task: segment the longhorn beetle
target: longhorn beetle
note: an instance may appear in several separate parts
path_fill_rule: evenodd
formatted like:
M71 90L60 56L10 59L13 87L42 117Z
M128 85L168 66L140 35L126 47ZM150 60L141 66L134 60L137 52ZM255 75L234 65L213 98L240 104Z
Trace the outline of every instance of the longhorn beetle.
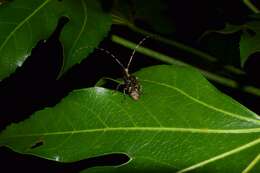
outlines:
M136 51L136 49L150 36L147 36L141 40L136 46L133 51L131 55L128 63L126 68L116 57L116 56L107 50L106 50L102 48L96 48L99 50L103 51L109 55L122 67L124 76L123 75L124 82L123 84L119 84L117 87L117 89L121 86L123 86L123 92L127 94L134 100L138 100L141 94L141 86L139 82L137 77L129 73L129 68Z

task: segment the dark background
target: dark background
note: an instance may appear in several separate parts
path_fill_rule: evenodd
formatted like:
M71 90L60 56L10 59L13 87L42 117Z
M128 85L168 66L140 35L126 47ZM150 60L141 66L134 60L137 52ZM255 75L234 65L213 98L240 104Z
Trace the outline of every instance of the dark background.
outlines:
M71 91L75 89L91 87L101 78L105 76L115 78L122 77L122 70L118 64L101 52L95 51L86 59L82 63L71 68L63 77L58 80L56 78L61 67L62 61L61 53L62 49L60 43L57 38L62 27L62 21L54 33L46 42L40 41L37 46L33 49L32 54L26 61L22 67L17 69L15 73L0 83L0 129L3 129L12 122L18 122L27 118L34 112L41 109L54 106ZM214 28L222 28L227 21L236 24L243 24L247 19L247 15L251 13L240 1L234 0L217 0L203 1L169 1L168 10L168 14L176 27L174 35L165 35L202 50L206 48L198 46L197 38L206 30ZM122 163L126 161L128 157L121 155L115 155L83 160L83 161L72 163L58 163L31 156L18 154L6 148L2 147L0 150L0 163L2 172L14 172L18 170L22 172L75 172L88 167L99 165L113 165ZM121 47L110 40L111 34L116 34L135 42L139 42L144 36L136 33L123 26L113 26L109 35L103 40L99 46L113 52L126 65L132 50ZM224 87L212 81L215 86L247 107L259 114L260 110L259 104L260 98L240 91ZM260 66L259 54L254 54L247 62L244 69L247 73L247 75L237 80L241 82L241 87L244 85L253 85L260 88L259 70ZM162 52L166 54L181 57L192 57L189 53L172 48L152 40L146 40L145 46ZM137 53L130 70L132 72L139 70L140 68L163 63L141 55ZM142 21L136 21L136 24L155 33L148 24ZM201 64L197 58L188 63ZM204 62L201 68L205 68L209 65ZM149 0L146 4L149 5Z

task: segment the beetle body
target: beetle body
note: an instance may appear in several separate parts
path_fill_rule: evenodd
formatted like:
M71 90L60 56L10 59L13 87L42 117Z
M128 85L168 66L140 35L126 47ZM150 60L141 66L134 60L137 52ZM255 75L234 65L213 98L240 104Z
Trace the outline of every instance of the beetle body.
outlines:
M125 76L124 79L124 84L123 84L124 86L123 91L124 89L124 93L126 93L134 100L138 100L141 94L141 86L139 82L137 77L132 75L128 75L130 76Z

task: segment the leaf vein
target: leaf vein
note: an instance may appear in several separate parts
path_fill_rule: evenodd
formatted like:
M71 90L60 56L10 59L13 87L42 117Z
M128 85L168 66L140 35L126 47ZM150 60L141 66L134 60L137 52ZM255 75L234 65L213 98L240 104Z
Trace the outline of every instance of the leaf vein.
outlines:
M253 169L256 164L260 162L260 154L258 154L255 159L251 162L249 164L242 173L248 173Z
M210 158L206 160L193 165L183 169L177 172L178 173L182 173L190 171L196 169L200 167L202 167L210 163L224 158L237 153L246 149L254 146L260 143L260 138L258 138L255 140L240 146L234 149L221 154L214 157Z
M83 32L86 27L88 19L88 16L86 2L82 0L81 1L81 3L83 7L84 13L84 17L85 15L84 20L82 26L78 35L72 45L68 56L70 56L72 52L79 40Z
M255 133L260 133L260 128L242 129L203 129L185 128L181 128L161 127L117 127L113 128L112 127L108 128L90 129L77 130L73 131L53 132L38 133L24 134L17 135L5 137L7 138L26 137L37 136L44 135L42 136L57 135L61 135L75 133L73 134L80 133L90 133L108 131L150 131L167 132L171 132L194 133L213 134L236 134Z
M43 3L37 8L27 17L16 26L6 38L2 44L1 44L0 48L0 52L2 51L4 47L11 38L19 28L20 28L32 17L41 9L46 5L47 5L49 1L50 1L52 0L47 0Z
M206 107L216 111L230 116L238 119L254 123L258 125L260 124L260 121L258 120L257 120L250 118L245 117L241 115L230 112L227 111L213 106L206 103L191 96L187 93L180 89L173 86L169 85L165 83L161 83L153 81L147 80L142 80L142 81L155 84L158 85L159 85L170 88L180 93L190 99Z

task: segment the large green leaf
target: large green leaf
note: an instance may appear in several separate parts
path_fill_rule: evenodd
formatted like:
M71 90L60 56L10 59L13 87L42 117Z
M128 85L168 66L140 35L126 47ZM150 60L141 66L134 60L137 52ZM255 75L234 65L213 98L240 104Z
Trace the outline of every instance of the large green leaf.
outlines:
M0 134L0 145L7 146L20 153L32 154L45 158L63 162L68 162L110 153L126 153L131 159L129 163L117 168L102 168L101 172L129 172L138 171L142 172L154 170L158 172L166 171L175 172L186 172L190 170L194 172L221 172L236 173L246 169L260 153L260 121L258 116L234 100L218 91L200 74L195 70L187 67L162 65L144 69L137 73L142 85L143 91L141 98L137 101L132 100L129 96L125 96L121 93L98 87L74 91L55 107L36 112L31 118L17 124L13 124ZM260 172L259 163L252 166L252 173Z
M60 1L56 0L15 0L0 6L0 79L7 77L10 73L14 72L17 67L22 65L22 64L30 54L32 49L40 39L47 39L54 30L60 17L63 16L67 16L71 21L65 26L61 36L61 40L64 47L64 66L61 74L68 70L70 67L79 62L89 54L92 50L103 38L109 30L111 23L110 15L103 12L97 0L64 0Z

